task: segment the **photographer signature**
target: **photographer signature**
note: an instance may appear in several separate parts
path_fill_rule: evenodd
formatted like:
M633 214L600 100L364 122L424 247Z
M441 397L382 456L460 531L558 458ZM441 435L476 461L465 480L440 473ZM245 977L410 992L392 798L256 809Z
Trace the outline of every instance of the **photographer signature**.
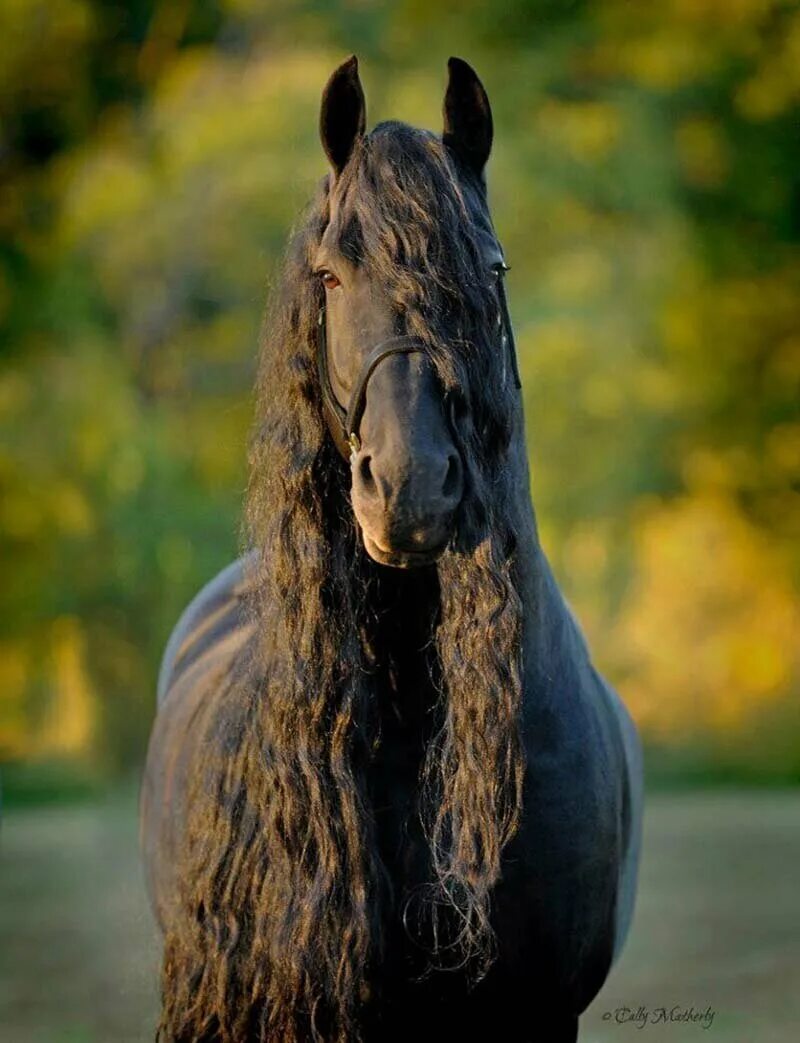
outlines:
M618 1024L633 1024L640 1029L648 1025L675 1023L698 1023L704 1030L711 1027L717 1012L709 1006L704 1009L699 1009L692 1006L687 1007L676 1005L670 1007L662 1006L651 1008L641 1005L637 1007L621 1006L605 1012L602 1016L604 1021L612 1021Z

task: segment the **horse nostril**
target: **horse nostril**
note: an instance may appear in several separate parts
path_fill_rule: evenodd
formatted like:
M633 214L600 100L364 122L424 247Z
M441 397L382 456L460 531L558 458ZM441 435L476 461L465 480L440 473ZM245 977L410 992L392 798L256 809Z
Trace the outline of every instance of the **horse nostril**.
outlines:
M459 488L461 475L461 465L460 458L455 452L448 455L448 465L442 490L443 494L448 497L453 497L459 492Z
M367 490L373 490L375 486L375 482L373 477L370 462L372 458L368 455L363 455L359 462L358 467L359 477L363 486Z

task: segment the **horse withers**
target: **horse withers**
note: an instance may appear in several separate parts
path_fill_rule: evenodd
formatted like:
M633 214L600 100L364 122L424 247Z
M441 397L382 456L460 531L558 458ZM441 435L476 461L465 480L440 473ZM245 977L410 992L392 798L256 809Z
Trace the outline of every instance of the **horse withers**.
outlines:
M142 793L142 838L151 897L164 936L161 1041L279 1041L485 1041L563 1043L577 1038L578 1017L601 987L629 932L641 833L642 775L638 737L622 702L597 672L540 547L531 499L516 353L503 282L507 264L489 214L484 173L494 135L487 93L467 63L451 58L441 136L389 121L366 133L365 101L354 57L334 71L323 96L319 131L331 169L290 246L263 336L246 515L249 551L201 592L184 614L166 648Z

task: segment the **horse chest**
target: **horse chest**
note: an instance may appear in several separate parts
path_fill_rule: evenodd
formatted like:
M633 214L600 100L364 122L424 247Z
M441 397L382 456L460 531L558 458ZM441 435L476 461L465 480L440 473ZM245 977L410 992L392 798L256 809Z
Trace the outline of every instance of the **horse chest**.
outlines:
M409 707L399 706L395 697L390 697L382 708L380 734L368 775L368 784L381 859L389 875L396 896L426 879L428 868L427 850L422 833L418 810L419 781L425 754L426 736L418 714Z

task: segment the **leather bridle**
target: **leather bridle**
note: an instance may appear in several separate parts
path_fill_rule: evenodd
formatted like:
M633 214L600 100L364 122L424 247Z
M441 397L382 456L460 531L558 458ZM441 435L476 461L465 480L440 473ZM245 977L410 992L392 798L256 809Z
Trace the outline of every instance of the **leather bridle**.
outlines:
M421 340L408 336L395 336L381 342L370 351L363 363L346 407L341 404L335 394L330 379L328 359L326 310L324 304L318 313L317 364L326 421L338 451L347 462L361 449L359 430L365 407L368 382L380 363L393 355L419 353L427 356L429 350ZM516 389L521 388L514 340L503 279L505 272L509 270L503 261L491 267L496 280L499 309L498 320L502 347L508 349Z

